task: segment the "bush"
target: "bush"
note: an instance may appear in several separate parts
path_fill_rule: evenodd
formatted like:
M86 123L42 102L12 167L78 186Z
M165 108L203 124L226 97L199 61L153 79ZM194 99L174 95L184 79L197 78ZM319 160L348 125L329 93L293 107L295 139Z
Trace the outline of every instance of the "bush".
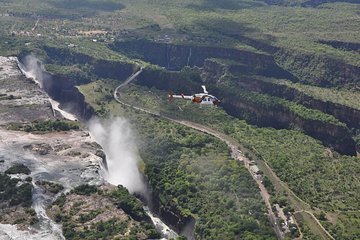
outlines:
M145 220L147 217L142 207L142 203L135 197L130 194L126 188L120 185L119 185L116 191L111 192L109 195L111 197L117 202L118 208L120 208L126 213L130 215L134 220L139 221Z
M33 123L27 124L11 123L8 127L9 130L23 131L28 132L44 132L57 131L61 131L78 130L79 128L79 123L65 120L61 120L57 119L58 120L37 121L31 122Z
M93 185L85 184L77 186L73 191L72 189L72 192L77 194L80 195L86 195L88 196L97 192L97 187Z
M57 205L61 208L63 207L66 201L66 197L65 194L61 194L54 202L53 205Z
M45 181L37 181L36 183L37 185L42 187L48 191L54 194L56 194L63 190L65 188L62 185L57 183Z
M23 164L17 163L19 164L15 164L11 167L5 171L5 174L24 174L29 175L31 172L29 168Z

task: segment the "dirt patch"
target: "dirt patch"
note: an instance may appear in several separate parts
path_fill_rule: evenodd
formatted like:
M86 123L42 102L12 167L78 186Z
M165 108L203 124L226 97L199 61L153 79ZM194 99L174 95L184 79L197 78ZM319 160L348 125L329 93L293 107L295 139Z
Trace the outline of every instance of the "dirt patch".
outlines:
M45 155L50 153L53 149L49 144L45 143L41 143L37 144L30 144L23 146L24 150L27 150L35 152L41 155Z

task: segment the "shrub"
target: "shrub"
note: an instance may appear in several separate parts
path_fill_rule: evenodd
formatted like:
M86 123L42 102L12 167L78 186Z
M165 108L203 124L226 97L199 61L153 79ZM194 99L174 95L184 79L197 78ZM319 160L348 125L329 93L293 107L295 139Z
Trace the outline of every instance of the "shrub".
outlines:
M5 171L5 174L24 174L29 175L31 172L29 168L23 164L17 163L19 164L15 164L11 167Z

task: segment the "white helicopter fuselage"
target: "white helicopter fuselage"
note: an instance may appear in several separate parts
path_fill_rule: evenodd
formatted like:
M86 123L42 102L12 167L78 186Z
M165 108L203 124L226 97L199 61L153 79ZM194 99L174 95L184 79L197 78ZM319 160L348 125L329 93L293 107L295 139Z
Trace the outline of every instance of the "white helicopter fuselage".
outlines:
M204 91L203 93L199 93L189 96L183 95L185 94L178 95L174 95L171 93L169 93L169 100L170 100L174 98L178 98L191 100L192 102L197 103L203 105L217 105L221 102L214 96L207 93L205 85L201 87L205 90Z
M199 104L206 105L214 105L213 101L217 99L213 96L208 94L201 93L199 94L194 94L193 96L193 102L198 102ZM199 99L200 101L201 102L195 101L194 101L195 99Z

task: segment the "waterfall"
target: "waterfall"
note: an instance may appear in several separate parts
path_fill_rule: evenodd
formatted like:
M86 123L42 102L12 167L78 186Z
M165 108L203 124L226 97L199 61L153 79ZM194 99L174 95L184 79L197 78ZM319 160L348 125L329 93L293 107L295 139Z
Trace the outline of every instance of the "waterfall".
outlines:
M44 80L43 73L45 70L41 63L35 56L31 55L30 55L25 58L25 65L23 64L16 58L17 63L18 67L23 75L32 80L42 89ZM75 115L68 112L60 108L60 103L53 99L52 100L49 96L49 101L50 101L53 112L54 117L56 117L56 112L60 112L61 115L66 119L72 121L77 121L77 119Z
M171 68L170 67L170 50L171 46L167 44L166 47L166 55L167 69Z
M46 204L46 203L50 203L53 199L49 196L44 194L43 190L33 181L32 184L33 185L32 202L33 202L32 207L35 211L39 220L38 224L35 225L34 228L35 231L40 230L39 234L41 234L41 239L65 239L65 238L62 234L62 230L60 225L57 224L47 216L45 208ZM36 228L36 225L39 225L37 226L39 229Z
M187 60L187 66L190 66L190 61L192 54L192 49L190 46L189 53Z

